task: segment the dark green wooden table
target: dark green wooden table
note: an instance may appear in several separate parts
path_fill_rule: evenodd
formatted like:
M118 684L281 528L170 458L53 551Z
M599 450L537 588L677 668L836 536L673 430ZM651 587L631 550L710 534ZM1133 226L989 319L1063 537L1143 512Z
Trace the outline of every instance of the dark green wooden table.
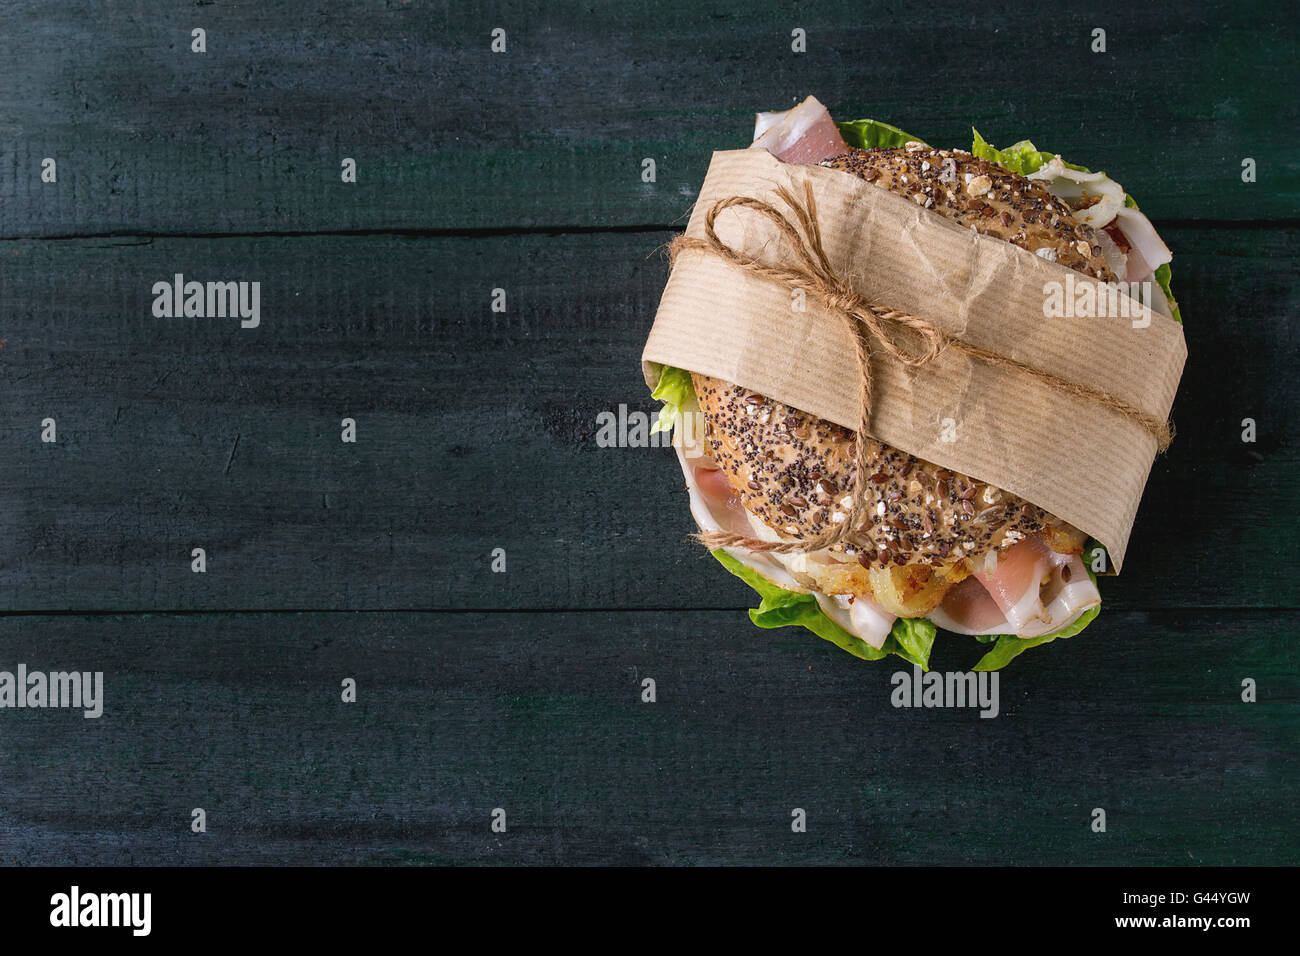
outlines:
M0 709L0 860L21 863L1296 863L1300 599L1296 396L1300 166L1296 17L1277 4L938 6L868 3L523 3L486 10L455 3L46 3L12 0L0 9L0 665L104 671L105 714ZM1001 715L890 707L892 661L865 665L803 631L752 629L749 592L694 547L680 474L669 450L598 448L595 416L609 409L652 410L637 363L667 270L658 249L680 228L714 149L746 145L754 109L784 107L812 91L841 118L877 116L942 145L968 146L972 124L999 146L1024 137L1119 178L1170 243L1191 356L1174 412L1179 438L1155 466L1122 577L1103 581L1106 610L1082 637L1026 653L1001 674ZM174 276L261 282L261 324L152 316L152 285ZM934 665L961 671L980 656L974 641L941 638ZM356 419L357 442L340 442L341 419ZM207 833L190 832L193 808L207 810ZM206 574L190 571L193 547L207 550ZM807 811L807 833L791 832L791 809ZM1106 29L1107 53L1091 52L1093 28ZM57 160L57 183L40 181L45 157ZM1107 809L1107 832L1091 831L1093 808ZM57 443L40 441L44 418L56 419ZM190 52L194 27L206 30L206 53ZM641 702L643 678L655 679L657 703ZM807 53L791 52L793 29L806 30ZM1257 682L1258 702L1241 702L1243 679ZM490 52L494 28L506 30L506 53ZM506 549L507 572L491 572L494 548ZM506 289L507 313L490 310L495 288ZM343 679L357 681L358 701L341 701ZM351 157L358 182L341 182L340 162Z

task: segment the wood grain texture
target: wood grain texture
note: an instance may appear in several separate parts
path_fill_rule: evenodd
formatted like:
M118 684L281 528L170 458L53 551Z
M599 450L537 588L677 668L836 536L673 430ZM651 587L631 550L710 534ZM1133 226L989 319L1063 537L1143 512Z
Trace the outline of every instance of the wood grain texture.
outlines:
M1156 220L1293 220L1300 209L1300 172L1292 133L1300 120L1293 98L1276 94L1300 84L1296 19L1269 2L1158 5L1067 0L1045 15L969 0L925 9L842 0L813 4L625 2L590 4L525 2L484 8L451 2L273 3L182 6L156 1L115 3L111 20L97 3L13 0L0 12L0 235L80 235L122 231L183 234L670 224L682 218L700 185L712 150L747 145L755 109L779 109L812 92L844 119L873 116L944 146L969 146L972 124L998 146L1025 138L1116 176ZM57 187L39 181L42 158L60 162ZM340 183L342 158L359 161L358 183ZM207 54L190 53L190 30L207 29ZM1259 183L1240 182L1242 158L1259 163ZM490 53L492 28L507 29L507 53ZM1107 53L1090 52L1092 29L1107 29ZM791 30L807 32L807 53L791 53ZM657 161L656 183L641 182L641 161Z
M1297 20L1267 2L1140 5L1067 1L1030 13L968 1L924 8L882 3L513 3L484 8L451 2L116 4L8 2L0 8L0 667L103 670L108 702L98 721L65 711L0 710L0 863L1300 864L1294 791L1299 733L1296 391L1298 291ZM811 92L843 118L877 116L941 145L966 145L972 124L999 146L1024 137L1119 178L1170 243L1191 356L1174 412L1179 437L1153 470L1122 578L1103 581L1106 610L1081 637L1026 653L1000 675L1001 716L890 707L892 660L868 666L802 630L751 627L752 593L695 548L679 470L667 449L597 447L596 414L620 407L651 412L637 360L666 275L659 249L681 227L713 150L746 145L754 109L782 107ZM234 319L154 319L151 286L175 275L262 283L262 326L242 331ZM938 670L969 669L982 649L947 635L935 647ZM507 29L509 53L489 53L490 30ZM360 163L355 186L338 180L343 156ZM208 810L209 833L189 832L192 808ZM207 54L187 51L194 26L207 29ZM45 156L58 158L58 184L39 182ZM358 443L339 442L341 418L357 419ZM808 810L808 833L790 833L791 808ZM194 546L208 549L207 574L188 570ZM1107 29L1108 53L1088 51L1092 28ZM358 680L358 703L339 702L342 678ZM39 442L43 418L58 420L58 444ZM508 834L488 829L492 808L508 810ZM641 678L657 681L658 703L640 703ZM792 28L807 30L808 53L790 53ZM507 549L507 573L489 572L493 547ZM506 289L508 313L489 311L491 289ZM1106 835L1087 827L1096 806L1108 811ZM1257 160L1258 183L1241 183L1242 158ZM1245 677L1258 681L1259 703L1240 702ZM1241 442L1242 419L1257 421L1258 441Z
M1027 653L1000 676L1001 715L982 720L974 710L906 710L889 703L896 661L864 664L799 629L759 632L735 612L613 613L117 615L0 618L1 666L103 670L106 712L95 721L70 712L9 711L0 743L0 859L22 863L648 863L1295 864L1296 802L1278 799L1277 784L1296 775L1298 614L1173 612L1104 615L1084 637ZM935 658L944 669L968 668L977 654L941 644ZM1249 675L1260 684L1259 703L1240 702L1240 681ZM189 832L192 808L208 811L208 833ZM343 677L358 681L357 703L339 701ZM807 834L790 833L791 809L808 813ZM1091 810L1107 809L1107 833L1090 832ZM641 680L655 679L658 702L641 703ZM492 834L490 813L505 808L508 832Z
M325 237L0 243L6 277L0 364L7 384L0 439L8 479L0 487L0 535L12 545L0 562L0 601L11 610L738 607L750 598L685 540L691 526L679 469L668 448L598 448L596 415L610 409L653 410L636 362L667 269L657 250L670 233L476 238ZM1205 606L1296 607L1300 596L1294 561L1297 429L1288 388L1297 342L1296 230L1172 230L1191 357L1174 412L1179 434L1170 454L1157 461L1133 537L1131 570L1106 584L1106 598L1122 608ZM150 314L152 284L179 272L191 278L260 280L263 324L245 331L235 319L159 319ZM209 552L207 575L190 573L189 551L199 545ZM39 442L40 422L49 415L59 423L58 445ZM489 573L490 552L505 547L510 574ZM345 415L359 422L356 445L339 441ZM508 313L490 312L491 288L506 288ZM1259 442L1242 444L1241 420L1257 420Z

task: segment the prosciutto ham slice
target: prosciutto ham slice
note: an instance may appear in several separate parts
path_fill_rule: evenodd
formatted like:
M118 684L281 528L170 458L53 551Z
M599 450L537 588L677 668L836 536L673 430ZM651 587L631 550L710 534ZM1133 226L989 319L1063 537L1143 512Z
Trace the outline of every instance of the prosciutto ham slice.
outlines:
M868 597L840 595L830 596L820 593L814 593L823 612L840 626L850 633L862 638L866 643L877 649L881 648L888 637L897 618Z
M762 113L756 115L754 147L766 149L783 162L809 164L814 164L846 152L848 148L826 107L810 95L795 107L785 111Z
M981 581L972 575L950 589L940 607L931 612L929 618L937 625L955 633L978 634L1005 632L1005 616Z
M1002 614L1013 633L1017 633L1039 614L1041 603L1036 585L1041 581L1050 564L1050 551L1035 537L1012 547L1005 555L993 560L993 570L975 574Z
M1130 266L1126 280L1132 282L1138 282L1149 278L1159 266L1172 262L1172 253L1163 242L1148 218L1136 209L1125 207L1116 212L1115 224L1133 248L1129 258L1138 257Z
M1034 537L1019 543L998 557L993 568L978 572L951 589L940 606L928 616L932 621L945 629L962 634L1014 634L1025 639L1049 634L1074 622L1085 611L1100 604L1100 596L1079 556L1055 553L1040 538Z

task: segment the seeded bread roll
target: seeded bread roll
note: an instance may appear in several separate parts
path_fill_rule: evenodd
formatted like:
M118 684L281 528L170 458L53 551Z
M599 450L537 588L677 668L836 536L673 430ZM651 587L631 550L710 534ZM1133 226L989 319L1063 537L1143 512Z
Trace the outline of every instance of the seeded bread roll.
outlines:
M779 533L796 538L816 535L845 517L856 477L853 456L854 437L848 430L730 383L697 374L692 378L706 424L709 449L747 510ZM847 544L864 566L920 564L943 567L992 549L1009 546L1058 522L1041 509L993 486L950 471L868 438L870 468L867 487L871 510Z
M1080 551L1083 535L1039 508L993 486L945 469L869 438L867 487L871 510L851 536L833 550L855 556L863 568L922 564L957 579L971 568L966 559L1011 545L1039 533L1061 554ZM845 518L855 481L852 432L726 381L693 374L695 389L704 418L710 450L746 508L771 528L794 539L814 535ZM1041 185L959 150L935 150L914 145L909 149L857 149L823 162L906 196L950 219L1105 281L1115 280L1093 232ZM844 583L847 594L859 590L857 581Z
M1050 194L1043 183L1032 181L961 150L936 150L913 143L911 148L850 149L847 153L825 160L820 165L845 170L983 234L1003 239L1045 258L1106 282L1117 279L1105 260L1097 231L1072 216L1071 208Z

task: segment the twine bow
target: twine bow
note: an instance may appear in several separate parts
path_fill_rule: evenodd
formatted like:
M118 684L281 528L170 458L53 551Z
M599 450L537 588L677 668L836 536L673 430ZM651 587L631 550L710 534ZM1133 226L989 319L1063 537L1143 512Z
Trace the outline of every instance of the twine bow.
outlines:
M1153 416L1100 388L1070 381L995 351L964 342L921 318L868 301L840 279L833 269L823 247L811 183L805 181L802 205L786 187L780 186L775 193L792 210L797 224L771 204L752 197L732 196L715 202L705 217L705 240L679 235L669 246L670 263L686 249L714 254L739 268L815 295L842 324L853 346L857 364L860 414L856 430L855 455L856 478L846 518L819 535L794 541L768 541L728 532L704 532L696 537L709 548L741 547L758 552L796 553L817 551L837 544L856 529L866 507L867 441L872 405L871 357L877 348L905 366L924 367L950 349L995 366L1019 372L1060 392L1081 397L1118 412L1141 425L1156 438L1158 449L1163 452L1172 440L1172 428L1166 420ZM752 209L771 221L792 247L798 266L773 266L744 255L722 242L714 227L719 214L733 207Z

